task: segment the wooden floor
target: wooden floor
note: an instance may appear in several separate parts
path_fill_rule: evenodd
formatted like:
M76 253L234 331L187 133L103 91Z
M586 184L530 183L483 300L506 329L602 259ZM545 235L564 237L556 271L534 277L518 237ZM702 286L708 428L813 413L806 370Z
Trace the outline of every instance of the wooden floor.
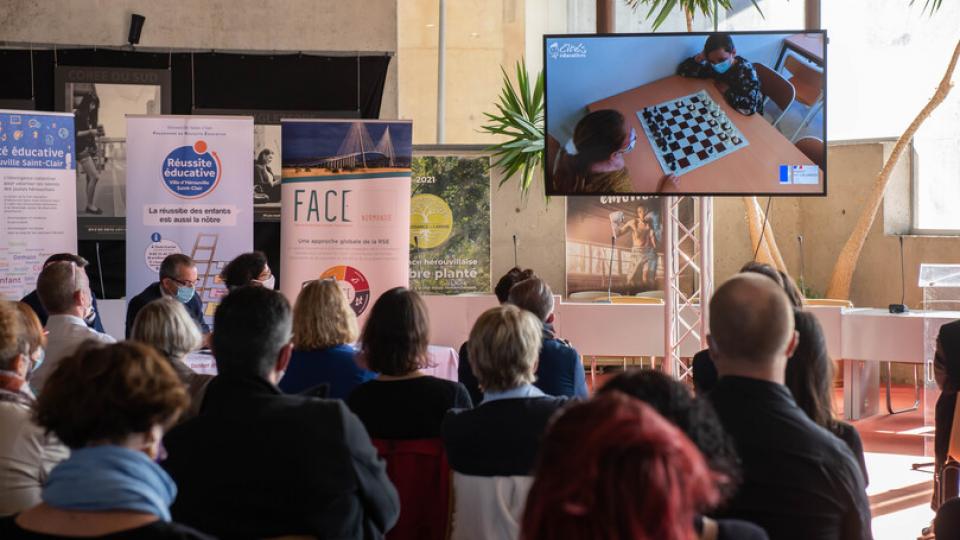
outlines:
M923 419L920 410L893 415L886 414L885 407L883 414L854 422L863 440L870 483L867 491L870 498L875 540L903 540L917 538L922 528L928 525L933 516L929 506L932 493L932 467L924 467L919 470L913 470L913 464L932 464L933 458L924 456L925 445L928 453L932 453L932 429L923 427ZM895 409L909 407L914 401L913 387L893 387L892 400Z

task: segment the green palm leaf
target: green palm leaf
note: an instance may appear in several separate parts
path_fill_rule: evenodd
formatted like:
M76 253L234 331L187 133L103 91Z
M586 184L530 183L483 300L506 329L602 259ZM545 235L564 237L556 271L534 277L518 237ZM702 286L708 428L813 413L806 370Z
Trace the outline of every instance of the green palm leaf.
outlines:
M500 182L501 186L519 174L520 197L525 197L535 177L536 170L543 161L545 143L543 122L544 94L544 80L542 72L538 73L535 83L531 85L525 62L521 61L516 64L516 84L511 81L505 69L501 68L503 75L503 85L498 102L494 103L497 113L483 113L489 122L480 129L489 134L505 137L505 140L488 148L495 158L494 167L502 168L504 175Z
M626 5L637 11L642 7L648 7L644 20L653 19L652 28L655 32L664 23L670 14L678 9L695 15L700 14L709 19L713 19L719 10L732 10L732 0L625 0ZM757 0L750 0L758 12L763 16ZM943 0L927 0L939 2Z
M924 0L924 4L923 13L925 13L929 10L931 16L937 11L941 8L943 0ZM910 0L910 6L913 6L916 2L916 0Z

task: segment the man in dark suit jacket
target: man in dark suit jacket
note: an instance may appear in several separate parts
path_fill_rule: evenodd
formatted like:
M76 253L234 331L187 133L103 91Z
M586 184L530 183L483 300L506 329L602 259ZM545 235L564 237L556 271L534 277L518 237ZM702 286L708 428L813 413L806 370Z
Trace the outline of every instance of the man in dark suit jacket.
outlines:
M177 483L179 493L171 509L174 520L222 538L264 538L293 535L321 538L382 538L399 517L399 498L361 422L341 401L284 394L275 386L290 362L292 320L290 306L281 293L261 287L239 288L226 296L216 311L213 343L219 375L210 383L199 415L171 430L163 441L169 457L162 464Z
M204 336L206 342L210 330L204 319L203 304L200 298L196 293L196 286L198 278L198 271L194 262L189 256L177 253L167 256L161 263L159 274L160 280L151 284L129 301L126 317L126 337L129 338L136 316L143 307L152 301L160 298L164 295L169 295L182 302Z
M541 320L543 331L542 347L539 356L535 385L547 395L586 398L588 394L583 365L579 353L567 342L557 337L552 326L554 319L554 299L552 291L545 281L537 277L533 277L515 284L510 290L508 302L532 313Z
M43 306L35 289L19 301L28 305L36 314L42 326L46 326L47 321L49 314ZM81 268L86 268L88 261L82 257L69 253L58 253L47 258L43 265L43 269L55 262L71 262ZM92 295L92 318L86 321L88 326L100 333L106 333L103 327L101 319L99 314L96 297Z
M710 302L710 352L721 377L709 395L722 425L733 439L742 463L742 484L719 516L741 519L760 525L773 540L872 540L871 517L862 473L855 457L844 442L812 421L797 405L784 383L786 364L797 344L792 307L783 289L767 277L742 272L719 287Z

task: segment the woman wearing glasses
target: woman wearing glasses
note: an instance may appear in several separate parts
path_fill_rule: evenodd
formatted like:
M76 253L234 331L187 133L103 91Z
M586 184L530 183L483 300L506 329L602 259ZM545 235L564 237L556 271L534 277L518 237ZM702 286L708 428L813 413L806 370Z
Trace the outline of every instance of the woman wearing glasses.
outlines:
M635 129L629 127L620 111L605 109L592 112L583 117L576 125L573 136L563 147L554 166L553 180L556 192L574 194L630 193L637 191L634 187L623 156L634 149L637 143L637 134ZM678 182L677 176L669 175L660 180L658 192L667 180Z

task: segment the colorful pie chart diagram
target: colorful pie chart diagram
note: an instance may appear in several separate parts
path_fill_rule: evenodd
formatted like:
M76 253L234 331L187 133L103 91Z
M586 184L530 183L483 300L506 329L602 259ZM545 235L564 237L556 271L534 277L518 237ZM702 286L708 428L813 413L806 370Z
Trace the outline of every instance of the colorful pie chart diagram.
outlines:
M348 300L349 304L358 317L369 307L371 293L369 283L366 277L358 270L350 266L343 265L339 265L326 269L319 277L319 279L326 279L331 278L335 279Z

